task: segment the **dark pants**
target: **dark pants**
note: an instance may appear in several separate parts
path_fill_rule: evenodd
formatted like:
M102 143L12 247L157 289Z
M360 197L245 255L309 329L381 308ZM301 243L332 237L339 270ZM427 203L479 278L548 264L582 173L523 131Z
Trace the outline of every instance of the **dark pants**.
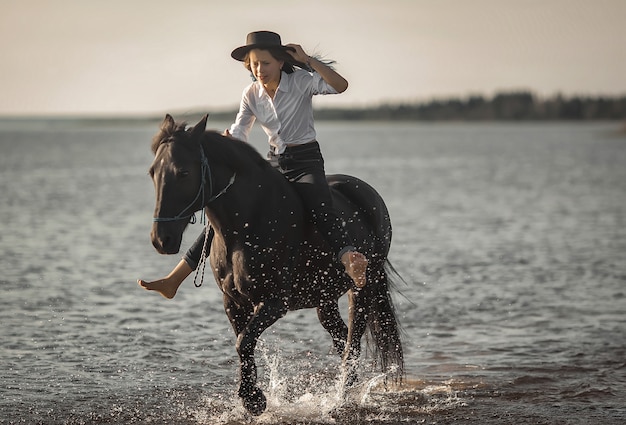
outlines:
M325 175L324 162L318 142L312 142L305 144L287 148L283 154L277 155L270 151L267 156L271 165L282 173L292 185L300 197L305 209L320 232L340 259L345 252L355 250L339 216L333 207L330 191ZM193 270L197 267L202 253L202 247L205 240L204 230L189 249L183 258ZM206 250L208 254L213 234L211 229L207 242L208 246Z

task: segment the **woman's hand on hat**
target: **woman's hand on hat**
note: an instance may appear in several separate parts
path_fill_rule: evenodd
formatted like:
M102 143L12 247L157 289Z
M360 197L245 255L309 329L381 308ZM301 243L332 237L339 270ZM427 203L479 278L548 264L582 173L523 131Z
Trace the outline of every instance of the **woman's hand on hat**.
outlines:
M294 59L296 61L302 63L307 63L310 59L310 57L306 54L301 46L296 44L287 44L286 47L290 48L286 50Z

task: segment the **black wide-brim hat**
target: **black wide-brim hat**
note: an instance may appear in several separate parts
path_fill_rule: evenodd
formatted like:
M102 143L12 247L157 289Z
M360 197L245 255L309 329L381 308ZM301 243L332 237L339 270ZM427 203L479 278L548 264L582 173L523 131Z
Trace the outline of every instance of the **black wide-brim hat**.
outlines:
M280 48L286 50L293 50L292 48L282 45L281 39L279 34L269 31L256 31L248 34L246 40L246 44L235 49L231 53L231 57L239 61L244 61L247 53L251 50L258 48L264 49L271 48Z

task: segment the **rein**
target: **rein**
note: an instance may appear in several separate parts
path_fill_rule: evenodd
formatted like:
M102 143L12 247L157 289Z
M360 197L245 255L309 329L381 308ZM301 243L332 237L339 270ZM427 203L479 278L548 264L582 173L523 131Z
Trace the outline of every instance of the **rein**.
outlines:
M202 201L200 210L204 208L204 206L214 201L221 196L226 193L228 189L232 186L236 178L236 173L233 173L228 183L221 191L214 195L213 194L213 184L211 170L202 146L200 146L201 154L201 173L202 177L199 189L195 197L188 206L183 209L180 213L173 217L153 217L153 222L168 222L188 219L191 224L196 223L195 211L188 215L184 215L196 202L201 197ZM205 197L204 189L208 183L210 197L205 202L204 195ZM205 216L201 215L201 221L204 225Z

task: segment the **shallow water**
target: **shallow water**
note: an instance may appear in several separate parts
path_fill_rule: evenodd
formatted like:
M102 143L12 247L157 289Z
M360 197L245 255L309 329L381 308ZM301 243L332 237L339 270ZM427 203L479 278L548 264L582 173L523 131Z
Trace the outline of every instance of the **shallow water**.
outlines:
M152 158L148 146L156 127L85 126L78 123L54 126L0 122L1 253L0 339L0 423L356 424L437 423L618 424L626 419L626 141L616 124L432 124L318 123L318 131L328 171L358 175L376 187L388 203L395 229L391 260L404 278L394 297L404 333L407 374L403 387L388 386L366 357L361 368L361 384L342 397L339 384L340 362L331 352L331 342L312 310L292 312L264 334L257 353L261 384L268 396L268 411L256 419L246 415L237 396L237 362L233 335L222 308L220 294L210 277L199 290L187 281L173 301L138 288L136 278L155 278L169 271L180 256L158 256L148 240L155 194L146 172ZM183 245L187 246L201 230L199 224L190 227ZM265 153L264 137L256 131L253 143ZM221 130L227 123L210 123Z

